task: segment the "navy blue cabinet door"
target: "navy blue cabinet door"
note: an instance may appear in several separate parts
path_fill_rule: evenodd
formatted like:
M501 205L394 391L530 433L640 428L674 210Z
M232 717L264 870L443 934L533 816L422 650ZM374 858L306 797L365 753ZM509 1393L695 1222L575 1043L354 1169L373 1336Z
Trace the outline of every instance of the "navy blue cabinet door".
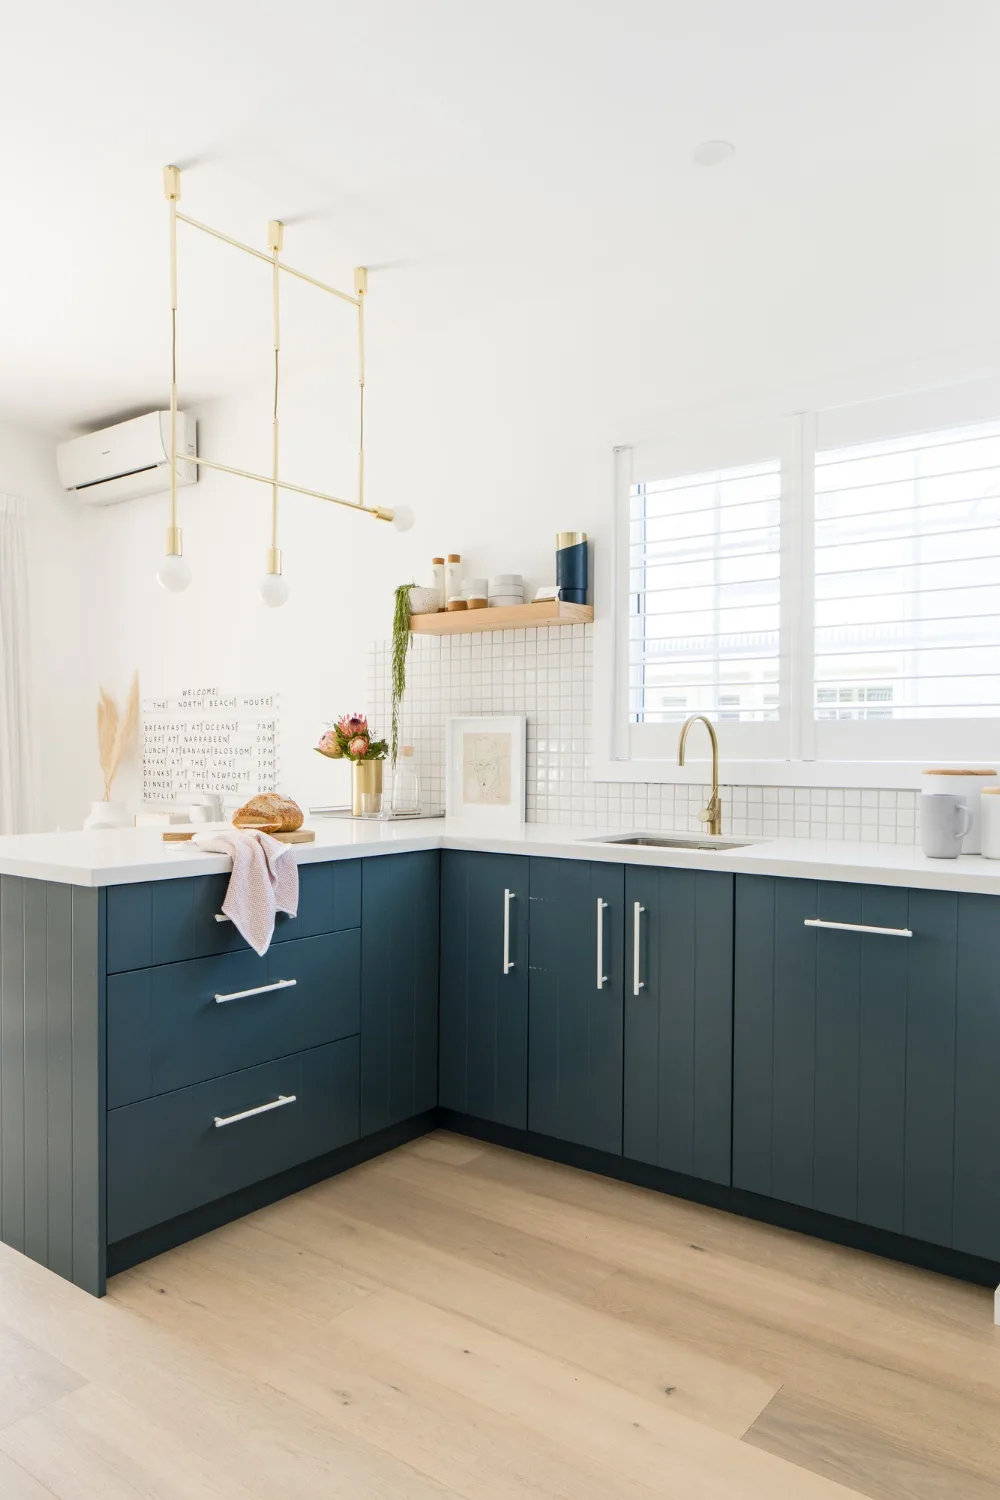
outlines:
M625 894L625 951L624 1156L723 1184L731 1182L731 1140L733 988L733 875L722 873L629 866Z
M529 947L530 966L529 1005L528 1127L533 1131L620 1155L622 1147L624 868L619 865L574 860L533 858L530 862Z
M529 860L522 856L443 851L441 863L441 952L439 1101L444 1107L524 1129L527 1123L528 928Z
M361 1126L363 1136L433 1108L437 1101L439 901L439 852L425 851L367 858L362 863Z
M737 877L734 1091L734 1183L740 1187L930 1242L971 1250L983 1219L966 1194L967 1220L954 1212L957 1164L956 1107L968 1143L990 1134L981 1112L982 1089L967 1091L959 1069L972 1081L979 1063L972 1054L984 1047L997 1059L997 1027L982 1011L983 982L978 965L992 940L968 908L968 940L959 940L959 911L970 898L940 892L741 876ZM807 925L815 920L880 928L870 933Z

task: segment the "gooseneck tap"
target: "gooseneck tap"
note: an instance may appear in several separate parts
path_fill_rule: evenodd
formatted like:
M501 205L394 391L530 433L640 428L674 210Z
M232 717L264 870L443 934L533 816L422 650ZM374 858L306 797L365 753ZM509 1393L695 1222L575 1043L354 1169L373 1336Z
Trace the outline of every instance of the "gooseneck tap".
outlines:
M682 726L678 746L678 766L685 766L685 748L688 734L693 724L700 721L707 729L711 740L712 750L712 790L708 805L698 813L699 819L707 825L709 834L718 836L722 834L722 809L719 791L719 749L716 731L710 719L701 713L689 717Z

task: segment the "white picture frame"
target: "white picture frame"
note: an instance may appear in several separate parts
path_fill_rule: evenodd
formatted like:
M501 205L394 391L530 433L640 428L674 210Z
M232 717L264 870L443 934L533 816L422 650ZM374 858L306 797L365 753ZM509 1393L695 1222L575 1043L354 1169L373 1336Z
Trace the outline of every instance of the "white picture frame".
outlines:
M499 830L525 823L525 805L526 717L517 715L449 717L446 747L445 803L447 816L479 828Z

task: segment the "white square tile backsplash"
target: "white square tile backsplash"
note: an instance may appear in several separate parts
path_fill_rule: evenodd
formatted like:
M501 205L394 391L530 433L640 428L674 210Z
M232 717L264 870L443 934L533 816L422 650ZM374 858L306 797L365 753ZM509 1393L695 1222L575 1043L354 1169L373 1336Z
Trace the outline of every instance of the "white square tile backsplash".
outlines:
M696 815L708 799L708 786L594 782L589 779L593 626L577 625L438 637L414 636L408 661L400 743L413 743L424 805L443 806L446 727L450 715L522 713L527 717L527 820L531 822L592 824L625 829L703 831ZM723 792L725 831L750 837L796 837L912 844L916 839L917 791L766 787L725 784ZM370 717L381 733L389 729L390 643L377 641L370 650Z

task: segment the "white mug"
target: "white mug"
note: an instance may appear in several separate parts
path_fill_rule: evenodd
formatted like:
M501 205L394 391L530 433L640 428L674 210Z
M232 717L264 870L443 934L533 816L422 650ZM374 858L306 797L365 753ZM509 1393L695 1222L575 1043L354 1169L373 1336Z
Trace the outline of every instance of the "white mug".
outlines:
M920 798L920 826L921 848L926 856L936 858L956 858L962 849L962 842L971 825L971 816L964 797L953 793L925 793Z

